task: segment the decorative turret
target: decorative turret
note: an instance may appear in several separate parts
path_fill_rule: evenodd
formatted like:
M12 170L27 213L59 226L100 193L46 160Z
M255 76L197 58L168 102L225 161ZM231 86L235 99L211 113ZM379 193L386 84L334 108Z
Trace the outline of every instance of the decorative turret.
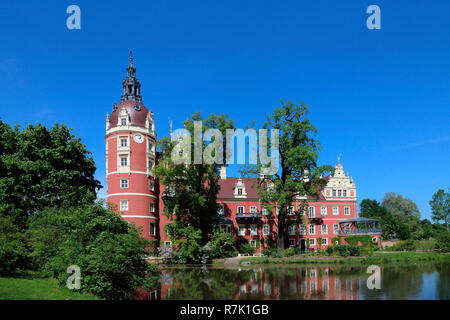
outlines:
M131 100L138 102L143 102L140 93L140 84L139 80L135 77L136 69L133 62L132 51L130 53L129 64L127 68L127 77L123 80L122 84L123 88L123 93L121 97L121 102ZM136 104L137 108L139 108L139 104Z

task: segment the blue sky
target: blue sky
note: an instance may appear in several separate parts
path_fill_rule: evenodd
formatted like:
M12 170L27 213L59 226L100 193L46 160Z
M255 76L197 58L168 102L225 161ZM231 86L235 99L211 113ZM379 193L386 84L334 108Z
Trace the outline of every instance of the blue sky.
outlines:
M161 137L169 133L168 121L172 120L175 128L194 111L202 110L204 114L224 112L236 121L236 127L244 127L255 119L259 125L281 99L306 102L310 109L309 119L318 129L323 149L320 154L320 164L335 164L337 156L342 153L341 162L356 182L359 201L365 198L380 200L385 193L392 191L415 200L424 218L430 216L429 199L440 188L448 188L450 177L450 111L450 28L449 23L450 1L297 1L180 1L170 0L134 1L75 1L0 2L0 118L11 124L41 123L50 126L57 121L71 127L93 153L97 168L97 177L105 187L104 134L106 112L110 112L113 102L119 102L130 48L134 53L137 75L141 82L144 104L155 113L157 134ZM81 7L81 30L68 30L66 9L71 3ZM368 30L366 7L376 3L381 9L381 30ZM106 188L99 195L105 197Z

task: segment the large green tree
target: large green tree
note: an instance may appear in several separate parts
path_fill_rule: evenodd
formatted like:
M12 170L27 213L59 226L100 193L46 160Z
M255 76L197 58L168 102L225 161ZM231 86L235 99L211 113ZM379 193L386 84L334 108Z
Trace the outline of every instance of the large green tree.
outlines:
M30 125L25 130L19 130L19 125L12 128L6 123L0 120L0 216L12 216L17 225L24 227L28 218L37 211L48 206L75 206L85 203L94 203L96 196L96 191L101 188L100 182L94 178L95 165L90 153L80 139L73 136L67 126L56 123L51 130L40 124Z
M306 195L315 198L319 198L319 190L326 185L326 181L323 177L326 173L334 171L333 167L328 165L318 166L318 154L321 149L320 142L314 138L319 134L317 128L313 126L307 118L308 108L303 102L298 105L291 102L285 102L281 100L281 107L274 109L272 114L266 118L263 128L270 130L274 129L279 130L279 142L278 146L279 162L279 169L277 173L263 176L258 187L258 193L263 204L271 211L273 204L278 207L277 220L277 247L286 248L287 218L288 209L295 200L298 195L302 196ZM243 166L240 171L243 175L250 176L258 175L267 166L261 163L256 165ZM303 212L299 211L295 213L297 217L297 223L302 220ZM275 138L271 135L270 139Z
M190 134L183 140L171 141L171 137L165 137L158 142L162 151L160 160L153 170L166 189L162 197L165 205L164 213L174 220L173 226L181 227L188 225L201 231L202 237L202 244L206 243L211 232L213 219L217 214L218 207L217 202L217 195L220 189L219 182L220 176L219 172L220 162L224 163L226 155L225 141L226 137L226 129L234 129L234 122L224 114L217 115L213 114L204 119L200 112L196 112L187 120L183 122L185 128ZM200 137L201 150L207 152L207 146L215 142L222 146L223 154L216 154L212 149L211 156L222 160L212 163L201 161L196 164L195 145L194 125L197 120L202 122ZM188 162L180 163L173 158L173 151L181 145L187 147L182 155ZM214 135L209 142L203 139L203 134L210 129L216 129L220 131L222 140L218 141ZM172 230L171 234L175 235L176 231ZM183 152L180 148L179 153ZM180 139L184 138L183 134Z
M416 239L420 238L422 231L420 221L420 212L417 206L413 200L406 198L399 194L393 192L389 192L384 195L382 202L382 206L386 208L386 210L398 219L399 223L399 231L407 237L410 231L412 237Z
M432 211L432 217L433 221L438 222L443 221L447 229L447 232L449 232L450 207L450 189L446 192L440 188L433 196L429 203L431 207Z
M359 216L366 218L371 218L380 220L382 227L382 232L383 238L388 239L398 234L399 228L399 223L398 218L393 215L384 207L376 200L368 199L363 199L360 204L360 209Z

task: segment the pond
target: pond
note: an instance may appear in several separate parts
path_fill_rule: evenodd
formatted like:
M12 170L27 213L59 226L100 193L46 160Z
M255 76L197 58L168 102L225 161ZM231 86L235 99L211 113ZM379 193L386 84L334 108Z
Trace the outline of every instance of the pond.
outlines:
M380 278L379 285L371 278L368 285L368 279L372 274L367 272L367 266L344 266L264 265L232 268L208 266L174 267L165 267L162 272L159 287L151 291L139 291L139 299L159 299L166 300L173 299L177 300L190 299L196 300L213 299L234 299L238 300L259 299L273 299L308 300L312 299L337 300L402 299L450 300L450 263L438 263L436 264L424 264L381 266L379 270ZM374 284L381 289L373 288Z

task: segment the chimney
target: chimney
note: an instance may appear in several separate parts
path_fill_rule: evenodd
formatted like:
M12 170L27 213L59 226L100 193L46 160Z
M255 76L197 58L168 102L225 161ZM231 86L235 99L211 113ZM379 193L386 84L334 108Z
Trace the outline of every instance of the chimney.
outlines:
M224 179L223 180L227 178L226 175L226 165L222 165L221 167L220 165L220 179Z

